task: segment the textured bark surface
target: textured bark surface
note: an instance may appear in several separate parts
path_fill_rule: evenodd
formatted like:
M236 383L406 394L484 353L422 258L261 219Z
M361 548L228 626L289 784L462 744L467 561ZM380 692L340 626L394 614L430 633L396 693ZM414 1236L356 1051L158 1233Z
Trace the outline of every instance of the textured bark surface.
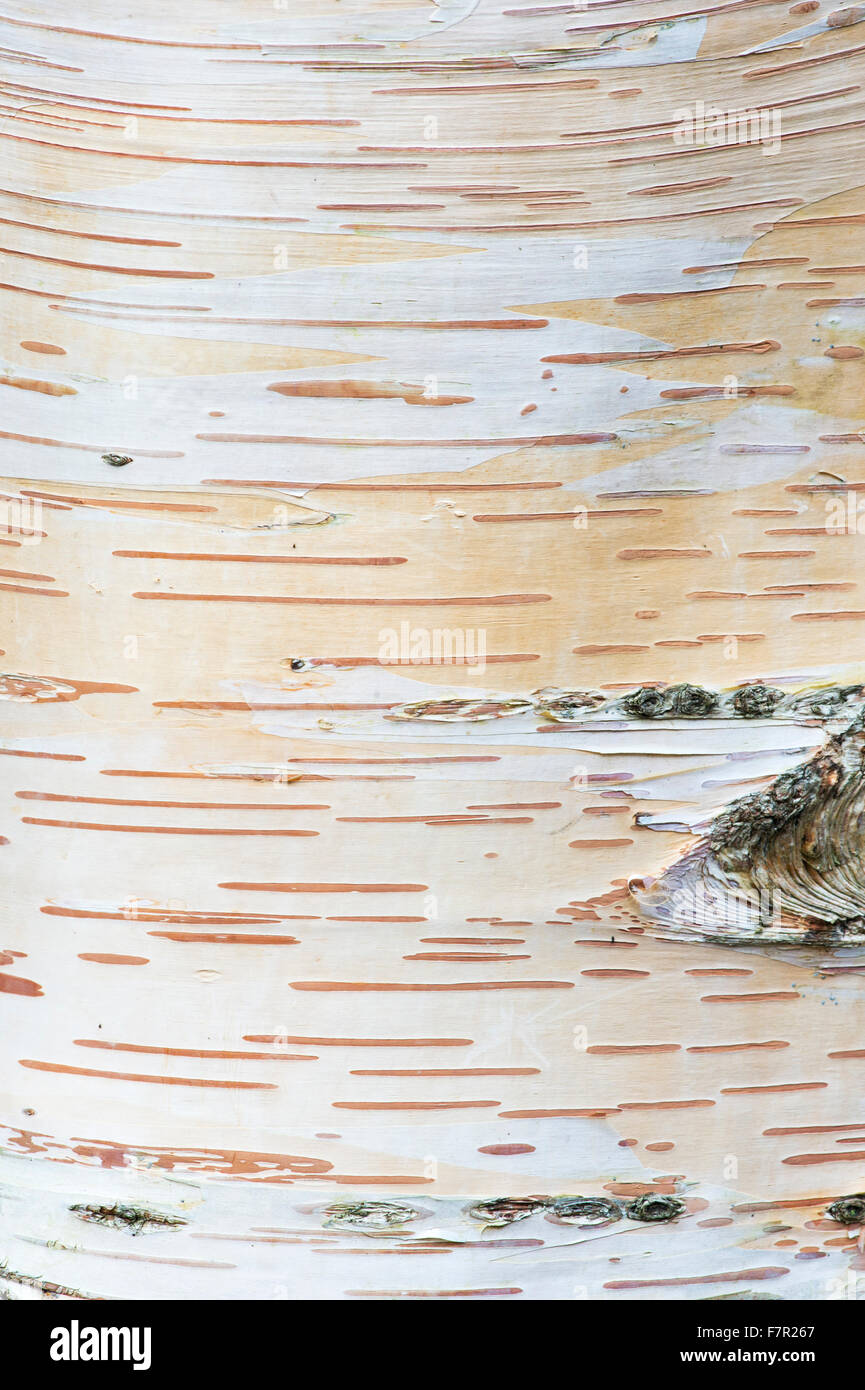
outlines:
M126 11L111 0L81 0L73 18L45 0L20 0L0 15L2 521L2 1093L0 1256L10 1297L702 1297L764 1289L781 1298L837 1297L864 1266L860 1228L830 1219L828 1204L863 1187L862 946L665 931L629 891L678 861L713 814L811 756L839 726L788 703L761 717L642 718L609 705L638 686L692 683L721 693L761 680L786 694L861 681L865 204L861 181L865 10L753 0L681 11L668 0L508 7L503 0L193 0ZM673 1220L576 1228L551 1205L500 1214L474 1205L500 1197L583 1195L627 1203L650 1192L679 1198ZM595 705L555 704L562 691L595 691Z

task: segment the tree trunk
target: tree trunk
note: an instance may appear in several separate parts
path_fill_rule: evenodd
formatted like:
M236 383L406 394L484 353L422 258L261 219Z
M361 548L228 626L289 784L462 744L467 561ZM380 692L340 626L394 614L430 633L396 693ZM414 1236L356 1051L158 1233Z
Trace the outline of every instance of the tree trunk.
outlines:
M857 692L816 713L801 695L861 681L862 229L862 12L755 0L682 13L667 1L507 7L488 1L191 0L124 11L108 0L84 0L68 18L41 0L16 0L0 22L3 50L3 565L3 1014L3 1284L12 1296L172 1297L215 1298L402 1296L696 1298L763 1287L784 1298L827 1298L863 1261L826 1205L860 1186L861 939L816 868L834 916L817 921L791 888L778 913L742 909L735 884L777 888L776 820L737 869L698 839L713 815L808 759L857 714ZM574 1230L586 1212L539 1198L603 1197L605 1226ZM647 1193L677 1199L635 1240ZM754 681L780 692L754 711L733 694ZM532 1196L534 1206L478 1209L477 1203ZM787 847L791 880L814 881ZM396 1232L401 1254L374 1259Z

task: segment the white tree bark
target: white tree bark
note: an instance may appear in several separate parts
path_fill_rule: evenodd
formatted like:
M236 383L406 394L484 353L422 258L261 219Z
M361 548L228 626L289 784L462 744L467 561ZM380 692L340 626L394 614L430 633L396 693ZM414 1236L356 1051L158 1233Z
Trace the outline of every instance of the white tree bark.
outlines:
M666 0L510 7L492 0L285 0L157 0L128 14L108 0L82 0L73 15L40 0L9 0L2 18L3 569L2 858L2 1276L12 1297L525 1297L694 1298L764 1288L783 1298L827 1298L863 1265L856 1232L825 1216L835 1197L861 1188L861 946L770 944L659 928L628 891L675 863L713 813L811 755L827 738L826 724L785 707L773 717L639 720L613 704L638 686L689 683L724 693L756 679L792 693L861 681L862 234L863 12L753 0L683 12ZM501 1229L470 1208L490 1198L578 1194L626 1203L649 1192L680 1198L679 1218L635 1231L633 1219L576 1232L549 1206ZM595 711L551 705L561 690L596 692Z

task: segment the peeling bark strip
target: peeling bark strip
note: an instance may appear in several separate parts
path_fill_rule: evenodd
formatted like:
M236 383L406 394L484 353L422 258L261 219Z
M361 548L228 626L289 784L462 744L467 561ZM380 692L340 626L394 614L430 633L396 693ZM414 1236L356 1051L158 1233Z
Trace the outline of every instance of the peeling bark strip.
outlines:
M810 761L783 774L764 791L758 791L735 802L714 821L706 839L638 897L644 911L667 926L687 926L734 941L786 940L827 946L833 943L858 944L865 941L865 883L861 878L862 849L860 843L865 794L865 719L860 712L850 726Z
M863 584L865 10L733 0L701 10L655 3L497 6L490 0L284 0L154 0L126 18L110 0L84 0L69 23L43 0L22 0L0 17L3 474L0 484L0 1045L6 1096L0 1116L0 1286L11 1298L170 1297L206 1298L572 1298L571 1245L605 1241L579 1268L589 1297L738 1297L764 1281L782 1299L836 1297L862 1269L861 995L865 958Z

